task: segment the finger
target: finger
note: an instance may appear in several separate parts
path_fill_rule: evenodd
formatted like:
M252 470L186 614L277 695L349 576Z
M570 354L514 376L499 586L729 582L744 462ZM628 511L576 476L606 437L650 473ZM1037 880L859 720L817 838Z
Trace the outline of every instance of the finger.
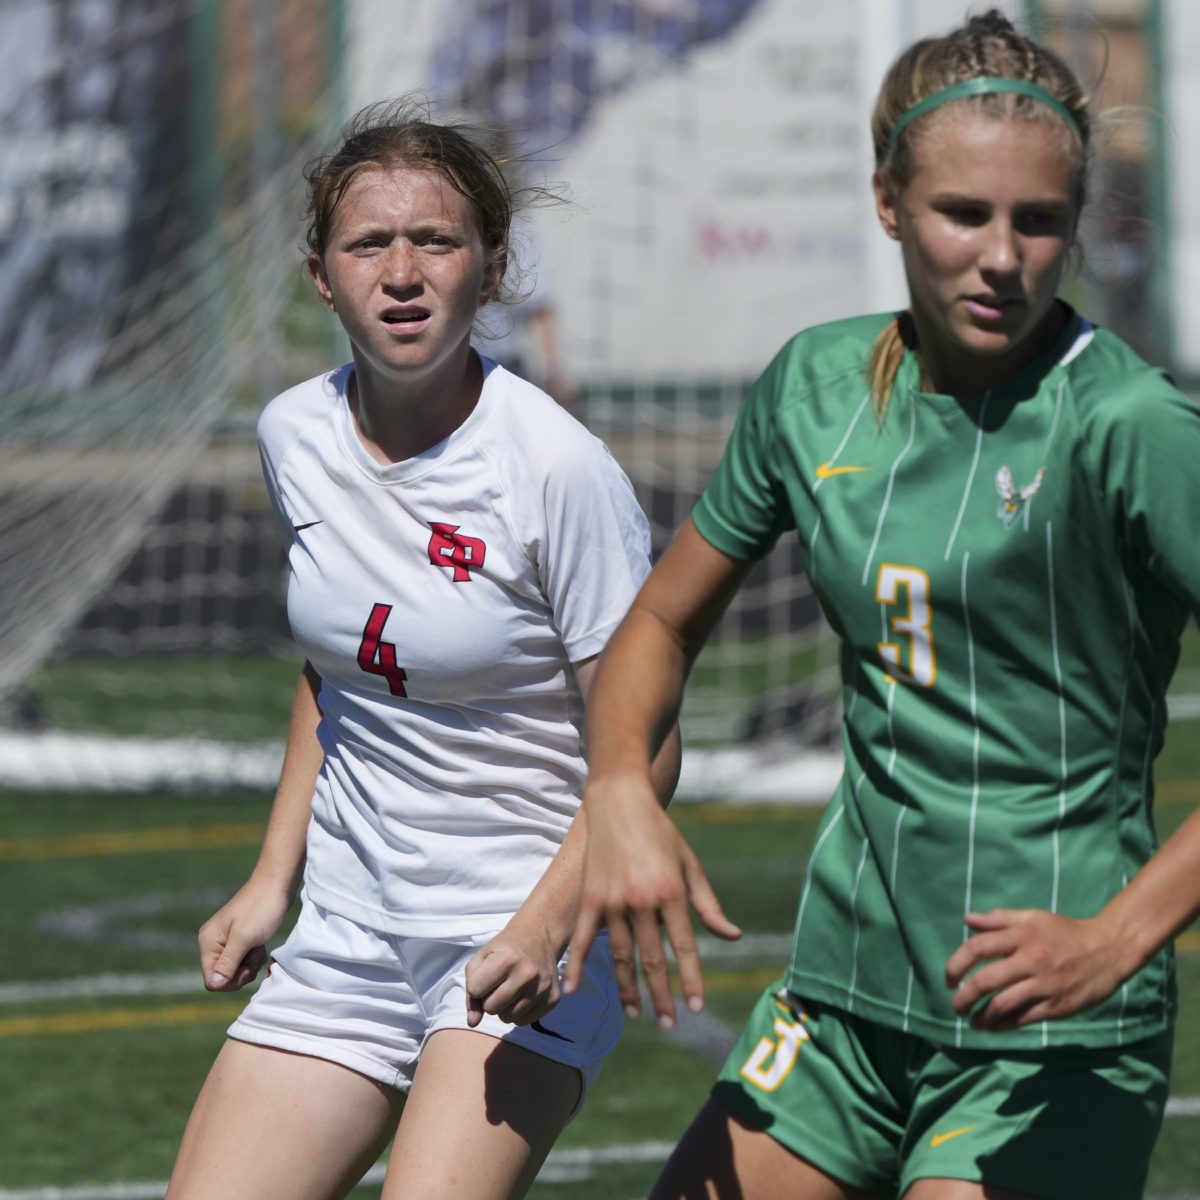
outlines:
M678 973L681 992L689 1011L698 1012L703 1008L705 996L701 962L698 947L686 906L680 905L663 911L663 925L672 948Z
M507 1015L503 1018L513 1024L520 1025L530 1025L548 1015L559 1002L562 994L559 988L556 984L544 996L529 1002L527 1007L517 1011L519 1006L513 1006L512 1015Z
M970 1024L973 1029L992 1032L1008 1031L1043 1018L1039 1013L1047 1014L1047 998L1037 980L1030 979L1021 981L997 991L975 1012L971 1014Z
M464 982L468 994L477 998L482 998L488 995L507 974L507 960L490 944L478 950L467 963L464 972Z
M582 978L585 961L598 931L599 923L595 911L589 906L585 906L578 917L574 933L569 944L565 971L563 981L563 992L568 995L576 990Z
M742 936L742 930L727 917L698 859L692 854L684 862L684 876L692 906L706 928L715 935L727 940L736 940Z
M229 930L227 926L215 927L212 919L203 925L198 932L197 939L202 975L206 985L225 948L228 938Z
M1010 959L1002 959L983 967L964 981L952 996L952 1006L961 1016L970 1013L986 998L1030 978L1031 974L1027 967Z
M667 957L660 933L658 914L651 912L641 912L634 917L634 931L644 979L661 1027L665 1029L673 1028L676 1016L675 1005L671 987Z
M981 913L967 913L964 917L964 923L967 927L979 931L996 930L1014 925L1022 922L1030 910L1016 910L1000 908Z
M238 990L255 979L264 964L268 961L269 957L265 946L261 945L253 948L247 954L239 965L230 984L231 990Z
M630 1018L637 1018L642 1010L637 977L636 956L634 945L634 933L627 919L614 913L608 916L609 943L618 993L625 1015ZM582 962L576 962L577 966L582 970Z
M467 1014L467 1022L468 1028L474 1028L478 1026L482 1020L484 1015L484 1009L481 1001L468 992L466 996Z
M958 947L947 961L944 970L947 986L957 988L970 972L982 964L1009 956L1017 950L1018 942L1011 932L1006 930L1000 932L978 933L968 938Z
M231 984L239 968L248 955L256 948L252 945L248 945L243 938L234 935L232 930L231 935L205 978L205 985L208 990L233 990Z

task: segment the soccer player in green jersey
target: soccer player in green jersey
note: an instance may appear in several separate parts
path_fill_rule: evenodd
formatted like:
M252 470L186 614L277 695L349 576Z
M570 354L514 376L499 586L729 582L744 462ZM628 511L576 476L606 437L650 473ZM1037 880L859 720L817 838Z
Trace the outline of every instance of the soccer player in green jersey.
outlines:
M572 963L607 924L625 1006L638 1010L637 957L664 1025L675 1016L660 929L672 942L688 1007L702 1005L703 985L687 902L715 934L736 937L695 857L657 804L648 771L653 749L673 723L689 668L731 596L783 531L796 529L813 586L842 642L845 771L803 875L793 954L780 981L765 993L707 1102L658 1181L654 1197L833 1198L1128 1200L1139 1197L1166 1101L1174 995L1171 939L1200 912L1200 813L1158 849L1151 820L1152 762L1163 741L1166 691L1187 617L1200 607L1200 565L1192 519L1200 509L1200 411L1110 332L1092 326L1057 297L1084 201L1090 129L1086 100L1067 66L992 10L944 37L913 44L888 71L872 116L878 219L903 253L911 302L906 312L846 320L799 333L753 387L714 479L641 591L602 659L589 709L588 855Z

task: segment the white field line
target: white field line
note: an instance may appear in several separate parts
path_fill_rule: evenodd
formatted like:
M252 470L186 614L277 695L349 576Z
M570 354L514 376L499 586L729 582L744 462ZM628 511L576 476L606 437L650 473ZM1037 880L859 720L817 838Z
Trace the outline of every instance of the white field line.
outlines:
M651 1141L639 1143L619 1144L596 1148L563 1149L552 1151L538 1176L539 1183L583 1182L590 1178L594 1169L615 1164L653 1163L664 1162L674 1147L672 1142ZM69 1187L48 1187L14 1190L0 1189L0 1200L162 1200L166 1189L166 1181L158 1182L135 1182ZM386 1171L386 1163L380 1162L369 1170L359 1186L378 1185L383 1181Z
M587 1182L595 1168L616 1164L665 1162L673 1147L673 1143L655 1141L611 1145L606 1147L553 1150L538 1176L539 1183ZM156 1182L131 1182L106 1185L84 1185L72 1187L46 1187L14 1190L0 1189L0 1200L161 1200L165 1192L166 1181ZM387 1164L381 1161L368 1171L359 1186L376 1186L383 1182ZM1169 1196L1147 1196L1145 1200L1200 1200L1200 1193L1188 1192Z
M198 968L192 970L152 974L127 974L107 973L94 976L45 981L13 982L0 984L0 1004L20 1004L60 999L183 994L204 992L200 972Z

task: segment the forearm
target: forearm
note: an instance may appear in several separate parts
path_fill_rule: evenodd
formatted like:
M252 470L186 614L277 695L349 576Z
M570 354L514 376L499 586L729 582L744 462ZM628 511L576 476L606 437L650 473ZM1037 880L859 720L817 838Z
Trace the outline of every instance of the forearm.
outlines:
M587 815L581 806L555 856L517 914L521 921L534 921L547 931L559 957L565 949L575 926L579 911L587 841ZM680 745L678 727L674 727L668 735L649 770L660 804L665 808L670 800L679 775Z
M685 648L665 630L654 614L634 608L611 639L600 662L587 711L587 737L590 790L615 778L648 778L660 803L666 806L677 778L680 751L677 720L689 663Z
M1118 957L1122 978L1127 978L1149 962L1161 947L1177 935L1200 914L1200 811L1198 807L1136 875L1106 906L1096 918L1105 930Z
M321 679L307 662L295 694L283 765L262 848L253 875L256 880L285 890L290 902L298 890L304 866L307 829L311 813L311 800L324 755L316 733L321 716L317 700Z

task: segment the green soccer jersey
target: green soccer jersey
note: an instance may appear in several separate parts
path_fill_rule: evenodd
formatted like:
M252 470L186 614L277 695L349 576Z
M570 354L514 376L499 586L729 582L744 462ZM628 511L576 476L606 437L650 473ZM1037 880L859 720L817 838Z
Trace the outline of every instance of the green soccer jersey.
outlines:
M952 1012L943 966L968 932L962 914L1000 907L1038 907L1072 916L1094 915L1154 854L1152 761L1163 741L1166 691L1187 617L1200 599L1200 555L1194 525L1200 509L1200 411L1116 337L1073 316L1052 350L1000 387L971 400L921 392L916 358L906 353L884 422L875 417L864 376L870 347L888 316L847 320L800 333L780 353L750 393L715 477L692 514L702 536L725 554L744 559L762 556L784 530L797 529L811 583L842 642L845 774L824 816L803 881L789 978L794 992L945 1044L995 1047L997 1035L975 1032ZM1172 950L1168 947L1105 1003L1075 1017L1001 1035L1011 1049L1066 1043L1107 1046L1148 1036L1166 1027L1174 1007Z

